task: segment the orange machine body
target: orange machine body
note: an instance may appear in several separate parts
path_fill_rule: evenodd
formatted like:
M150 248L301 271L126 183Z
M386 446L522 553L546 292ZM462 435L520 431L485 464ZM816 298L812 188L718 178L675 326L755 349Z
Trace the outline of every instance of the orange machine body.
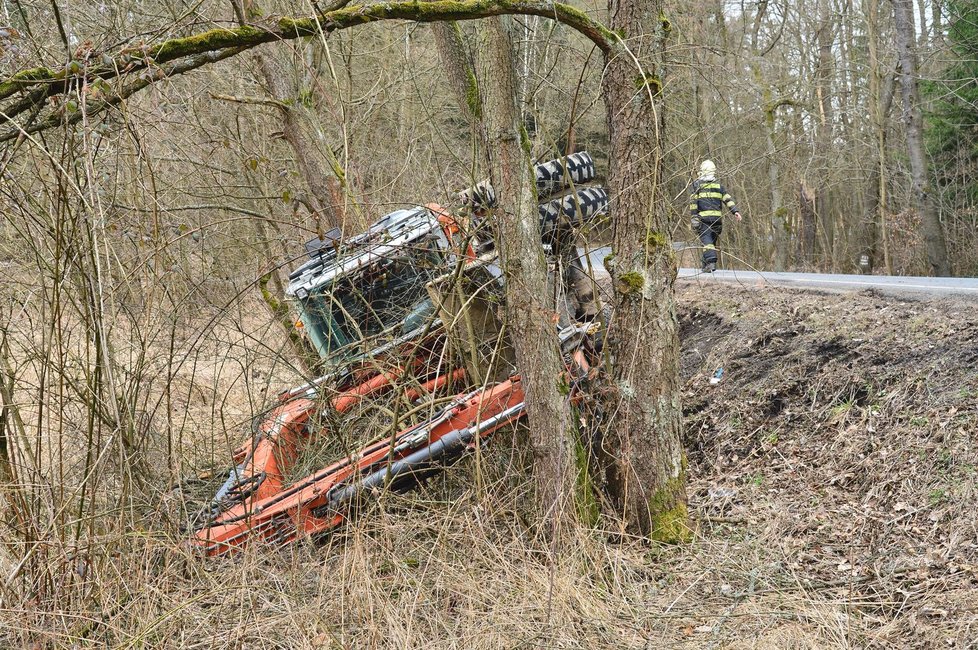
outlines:
M477 428L472 433L472 439L484 437L519 418L524 398L519 376L491 387L459 397L430 421L406 429L393 436L385 436L369 444L352 457L342 459L291 485L267 496L248 499L224 513L208 526L197 532L193 540L195 546L208 555L221 555L238 549L246 544L261 540L274 543L286 543L301 537L325 532L339 525L345 518L349 501L336 499L338 488L356 488L357 481L407 457L418 450L433 445L450 433Z

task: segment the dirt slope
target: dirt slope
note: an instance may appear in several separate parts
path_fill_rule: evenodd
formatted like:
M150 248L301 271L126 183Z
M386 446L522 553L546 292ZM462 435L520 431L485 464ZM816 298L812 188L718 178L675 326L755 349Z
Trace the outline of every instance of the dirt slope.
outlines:
M708 635L739 639L752 648L753 629L764 639L791 602L821 612L814 622L798 611L792 614L801 628L819 628L821 640L856 647L971 647L978 642L978 533L975 504L978 461L978 324L974 303L946 301L903 302L871 294L818 294L789 291L726 289L719 294L692 287L681 292L687 445L695 479L690 492L710 547L727 544L732 548L703 565L713 565L682 599L714 602L717 611L699 622L713 627ZM774 632L769 647L786 647L783 639ZM711 386L709 379L721 367L721 382ZM774 609L769 617L749 613L756 609Z

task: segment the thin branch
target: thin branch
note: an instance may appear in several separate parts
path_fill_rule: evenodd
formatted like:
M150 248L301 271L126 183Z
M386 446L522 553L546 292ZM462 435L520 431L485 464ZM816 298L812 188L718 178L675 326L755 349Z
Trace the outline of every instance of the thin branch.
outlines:
M240 0L230 0L231 5L237 21L241 25L246 24L246 21L243 9Z
M242 104L268 106L287 111L289 107L283 102L272 98L264 97L246 97L218 94L210 92L209 94L212 99L216 100Z
M231 205L223 204L200 204L198 205L170 206L159 208L161 212L172 212L189 211L198 212L208 210L218 210L240 214L257 218L259 219L268 220L268 216L249 209ZM112 207L115 208L137 212L152 212L157 208L146 208L121 204L113 204Z
M64 26L57 0L51 0L51 3L57 27L65 48L68 61L72 58L71 46Z
M246 50L242 48L233 48L221 51L205 53L188 59L165 69L159 69L157 75L144 75L112 96L104 100L90 103L87 107L87 116L91 117L116 105L154 82L232 57ZM86 113L77 110L70 113L57 112L41 122L27 128L16 126L0 135L0 142L7 142L23 136L59 126L76 124ZM12 116L0 110L0 118L15 122Z

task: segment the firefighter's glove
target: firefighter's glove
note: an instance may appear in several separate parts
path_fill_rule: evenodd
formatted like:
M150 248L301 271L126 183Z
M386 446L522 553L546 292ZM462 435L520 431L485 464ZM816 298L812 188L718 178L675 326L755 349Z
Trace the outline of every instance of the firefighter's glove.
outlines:
M699 216L692 216L690 222L690 227L694 232L699 230L701 223Z

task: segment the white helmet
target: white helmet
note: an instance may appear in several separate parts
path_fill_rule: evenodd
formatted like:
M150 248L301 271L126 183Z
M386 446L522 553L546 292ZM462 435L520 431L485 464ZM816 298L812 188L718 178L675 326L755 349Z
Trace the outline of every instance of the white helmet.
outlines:
M699 178L702 180L706 180L711 181L715 179L716 171L716 164L711 160L707 159L700 164L699 171Z

